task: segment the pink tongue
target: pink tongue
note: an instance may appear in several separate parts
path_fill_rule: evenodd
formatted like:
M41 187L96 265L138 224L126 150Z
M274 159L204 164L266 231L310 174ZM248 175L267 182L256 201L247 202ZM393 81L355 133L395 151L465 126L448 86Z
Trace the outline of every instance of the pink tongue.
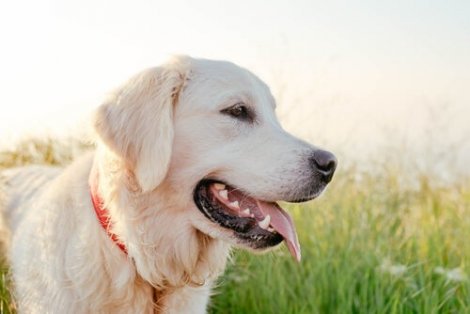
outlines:
M271 216L271 220L270 225L279 233L283 236L286 244L292 256L300 263L301 257L301 251L294 225L291 218L288 213L283 210L280 206L275 203L272 203L256 200L257 204L259 208L265 216L269 214Z

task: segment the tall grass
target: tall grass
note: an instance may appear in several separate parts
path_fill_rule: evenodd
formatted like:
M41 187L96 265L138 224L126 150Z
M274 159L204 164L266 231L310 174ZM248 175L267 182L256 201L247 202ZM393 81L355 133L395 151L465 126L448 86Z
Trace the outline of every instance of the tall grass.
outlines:
M76 138L55 139L49 138L35 138L33 139L25 139L16 144L14 147L0 151L0 169L5 168L14 167L32 164L62 165L66 165L69 163L76 157L85 151L92 148L92 144L86 141L83 141Z
M342 167L336 175L330 187L324 195L317 200L303 205L286 205L295 220L302 248L303 257L300 264L295 263L284 247L264 255L255 255L237 250L227 270L220 280L210 307L210 313L470 313L470 185L468 181L460 180L451 184L436 184L435 178L422 174L416 175L412 185L405 174L393 167L368 172L360 171L352 167ZM0 153L0 167L33 162L65 164L76 154L68 148L70 143L57 144L53 141L23 143L16 151ZM0 281L0 308L7 309L10 303L5 282ZM76 153L88 146L79 144Z
M419 187L403 189L396 174L389 173L387 177L366 176L358 180L357 174L350 170L339 172L331 187L323 197L309 204L288 206L294 217L303 251L302 262L297 265L284 248L264 256L255 256L237 251L233 262L222 279L212 306L213 313L470 313L470 285L466 274L470 274L470 187L458 185L444 188L431 187L424 177Z

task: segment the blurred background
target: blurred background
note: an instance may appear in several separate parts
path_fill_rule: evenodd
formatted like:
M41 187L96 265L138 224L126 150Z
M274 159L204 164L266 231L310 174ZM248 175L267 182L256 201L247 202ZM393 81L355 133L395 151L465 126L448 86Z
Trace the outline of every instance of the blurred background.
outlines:
M469 208L470 140L470 2L466 1L279 1L151 0L121 1L86 0L78 1L41 0L3 2L0 12L0 109L0 148L4 149L3 167L33 162L66 163L76 154L54 148L57 141L86 137L88 116L106 93L143 68L157 65L173 54L232 61L251 70L268 83L278 102L278 115L288 131L335 152L339 156L340 168L331 188L319 202L307 205L311 223L302 222L307 263L312 262L300 270L278 256L282 251L254 259L240 252L221 285L226 298L218 298L212 310L227 313L241 296L232 291L256 272L253 294L266 281L262 270L286 267L295 274L295 282L284 282L284 289L273 288L259 303L246 288L247 310L263 313L277 308L296 313L369 311L374 312L455 312L469 310L469 247L465 240L470 236ZM26 139L30 137L55 139L35 142L33 150ZM385 272L392 276L380 284L374 278ZM305 208L292 207L293 212L305 216ZM294 304L285 301L299 295L305 296ZM272 296L283 304L268 305ZM456 271L462 280L451 281ZM368 275L360 280L359 271Z
M186 54L196 57L230 60L250 69L269 84L279 103L279 114L285 127L290 131L324 146L355 152L342 159L362 158L394 140L407 145L405 150L417 149L421 154L431 146L450 145L459 146L455 166L469 174L470 147L466 139L470 133L470 3L463 1L396 1L392 2L354 1L197 1L180 0L172 1L100 1L85 0L78 2L48 0L44 1L13 1L3 4L0 15L2 46L0 53L1 114L0 125L2 140L15 140L25 134L52 134L61 136L82 129L87 116L106 93L135 73L147 67L159 64L172 54Z

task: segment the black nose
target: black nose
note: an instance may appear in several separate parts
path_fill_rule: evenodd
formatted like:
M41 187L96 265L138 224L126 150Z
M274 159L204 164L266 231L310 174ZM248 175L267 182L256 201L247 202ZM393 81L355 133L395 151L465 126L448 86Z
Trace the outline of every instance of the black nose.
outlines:
M337 165L337 160L335 156L331 153L327 151L321 150L316 150L311 158L312 163L315 171L320 174L322 180L327 183L331 181Z

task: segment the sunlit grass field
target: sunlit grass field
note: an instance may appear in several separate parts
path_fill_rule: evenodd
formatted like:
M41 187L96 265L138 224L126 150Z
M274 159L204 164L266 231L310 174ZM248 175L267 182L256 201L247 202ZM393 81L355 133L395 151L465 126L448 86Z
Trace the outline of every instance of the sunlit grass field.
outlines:
M339 170L328 190L318 200L302 205L286 205L295 220L302 249L302 261L298 265L284 248L262 255L255 255L240 251L235 251L231 262L214 293L210 309L210 313L470 313L470 182L462 178L452 183L443 184L436 178L423 172L410 174L395 168L380 167L367 171L360 171L352 166L342 166ZM22 142L17 149L0 153L0 168L23 164L34 163L65 164L88 145L55 142L51 140L37 141ZM0 288L1 310L7 314L12 308L7 285L7 265L3 265Z

